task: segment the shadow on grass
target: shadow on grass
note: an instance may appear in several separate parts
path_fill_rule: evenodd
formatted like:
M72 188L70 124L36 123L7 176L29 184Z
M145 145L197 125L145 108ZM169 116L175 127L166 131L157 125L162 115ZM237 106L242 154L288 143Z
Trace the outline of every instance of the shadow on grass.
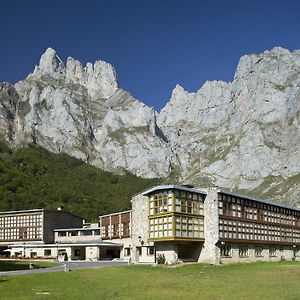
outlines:
M38 269L45 268L49 267L49 265L44 263L38 263L27 261L0 261L0 272L3 271L10 271L29 270L30 268L30 264L32 264L32 268L34 269Z

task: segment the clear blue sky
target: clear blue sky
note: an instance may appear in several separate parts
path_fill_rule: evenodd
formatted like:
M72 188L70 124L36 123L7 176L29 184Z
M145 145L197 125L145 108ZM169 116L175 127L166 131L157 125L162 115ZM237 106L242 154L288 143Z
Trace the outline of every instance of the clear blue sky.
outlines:
M173 88L178 83L191 92L198 90L206 80L220 80L231 81L240 56L249 53L258 53L276 46L281 46L291 50L300 49L300 1L282 0L239 1L225 0L196 1L186 0L130 0L84 1L50 0L1 0L0 21L1 35L0 58L0 82L5 81L14 83L26 77L32 70L47 47L53 47L64 61L70 56L78 59L83 63L100 59L110 62L116 69L121 87L129 91L143 102L160 110L169 99Z

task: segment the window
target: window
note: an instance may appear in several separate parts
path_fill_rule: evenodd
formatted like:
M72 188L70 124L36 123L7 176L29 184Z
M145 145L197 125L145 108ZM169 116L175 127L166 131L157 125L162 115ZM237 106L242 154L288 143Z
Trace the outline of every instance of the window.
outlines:
M129 221L127 222L122 222L121 224L122 232L121 230L122 234L122 237L125 237L130 236L130 223Z
M74 256L79 257L80 257L80 250L79 249L75 249L74 252Z
M109 236L109 226L107 225L103 225L101 229L101 234L102 238L108 238Z
M147 248L147 255L154 255L155 251L155 250L154 246L150 246L148 247Z
M255 256L258 257L263 257L262 251L263 253L263 248L261 247L256 247L255 250Z
M161 237L159 238L166 237L171 237L172 235L172 216L163 216L159 217L151 218L149 221L149 234L150 238L156 238Z
M100 235L100 229L97 229L93 231L94 233L94 235Z
M221 245L220 249L220 253L221 257L231 257L231 246L229 245Z
M242 245L241 245L239 247L239 257L248 257L249 255L249 251L248 246Z
M82 230L82 235L85 236L93 235L92 234L92 230L84 230L83 232Z
M19 239L26 239L27 237L27 228L20 228L19 231Z
M298 247L294 247L293 245L293 256L294 258L299 256L299 248Z
M58 256L62 256L65 255L66 251L66 249L59 249L58 252Z
M61 237L62 236L66 236L66 232L58 232L58 236Z
M129 248L124 248L124 256L130 256L131 252L131 249Z
M50 249L46 249L45 251L44 249L44 255L45 257L50 256L51 256L51 250Z
M119 234L119 224L115 224L111 225L113 226L113 236L118 236Z
M136 247L137 253L140 257L142 254L142 247Z
M276 257L276 248L274 247L270 247L269 250L269 256L272 257Z

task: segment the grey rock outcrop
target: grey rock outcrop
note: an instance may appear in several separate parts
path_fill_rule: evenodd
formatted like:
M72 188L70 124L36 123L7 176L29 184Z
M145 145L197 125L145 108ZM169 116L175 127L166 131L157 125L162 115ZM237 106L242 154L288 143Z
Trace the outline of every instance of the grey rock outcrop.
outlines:
M192 183L196 185L217 185L236 190L251 190L264 197L276 197L288 202L290 198L299 199L300 192L300 52L277 48L258 54L245 55L241 58L233 81L229 83L218 81L206 82L196 93L189 93L177 84L170 100L159 114L152 108L135 99L118 85L115 71L109 63L98 61L82 66L79 61L69 57L65 66L54 50L49 48L42 56L38 65L26 79L13 85L6 83L0 84L0 135L13 144L20 145L33 142L55 152L64 152L76 157L105 170L121 173L127 171L143 177L164 177L184 183Z
M102 61L97 61L93 64L89 63L83 68L78 60L68 58L66 67L53 49L49 48L42 56L39 64L27 78L10 87L15 91L16 105L24 107L23 112L18 114L14 110L11 123L4 118L0 129L7 136L12 136L10 140L15 144L36 143L51 151L67 153L105 170L122 173L128 171L143 177L164 177L168 175L170 166L169 148L165 141L155 133L156 121L155 111L151 108L133 98L129 93L120 89L117 83L114 68L109 64ZM8 100L3 97L3 106ZM13 128L10 123L19 125ZM6 108L1 111L7 113Z
M234 79L232 83L216 82L206 82L200 90L195 93L189 93L177 86L174 90L171 99L162 110L158 118L158 124L169 139L178 168L179 178L185 182L203 183L214 184L236 190L256 190L262 195L273 197L280 197L286 193L295 198L299 199L300 183L300 57L300 51L291 52L281 48L276 48L258 55L254 54L244 56L240 59ZM284 197L287 202L289 197Z

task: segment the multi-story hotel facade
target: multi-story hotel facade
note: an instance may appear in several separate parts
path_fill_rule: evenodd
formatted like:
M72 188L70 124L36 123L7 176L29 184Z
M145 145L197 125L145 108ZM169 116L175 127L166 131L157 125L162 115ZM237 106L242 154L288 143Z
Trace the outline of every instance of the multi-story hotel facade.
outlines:
M151 188L132 198L133 217L132 234L133 250L132 257L133 261L140 261L144 259L135 249L142 246L146 247L150 245L155 247L155 257L163 254L168 263L175 263L179 261L194 261L213 264L239 262L293 260L300 259L300 210L276 203L242 195L217 188L197 189L186 186L166 185Z
M66 212L64 221L51 223L45 210L37 210L0 213L0 245L8 247L11 255L20 255L58 258L67 253L68 258L74 260L94 260L120 258L135 263L155 263L159 257L164 257L167 263L171 264L183 261L191 261L214 264L238 262L292 260L300 260L300 210L276 203L242 195L226 191L215 187L203 189L194 188L190 186L168 185L162 185L151 188L132 197L132 210L100 216L98 222L93 224L85 224L77 217L73 219ZM21 216L26 214L29 222L26 226L22 223L23 217L18 221L15 216ZM4 221L4 217L10 217ZM27 230L21 229L25 226Z

